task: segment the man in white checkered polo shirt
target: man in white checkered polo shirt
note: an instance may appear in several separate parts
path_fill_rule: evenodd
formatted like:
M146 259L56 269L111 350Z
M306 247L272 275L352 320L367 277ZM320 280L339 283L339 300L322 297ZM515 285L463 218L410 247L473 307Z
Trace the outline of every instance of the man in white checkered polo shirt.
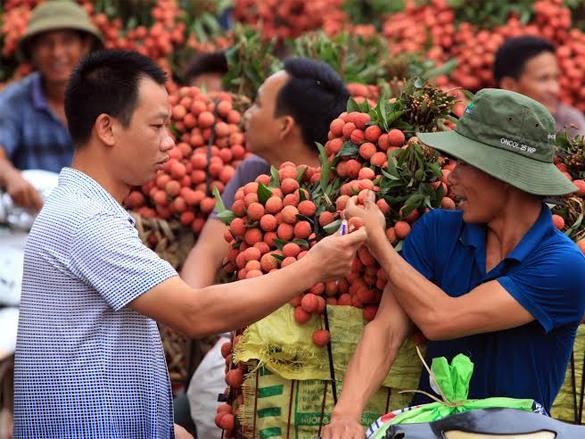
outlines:
M26 245L22 296L15 363L15 438L157 438L190 437L186 431L173 425L171 392L165 360L155 319L195 337L241 327L261 318L316 282L344 275L349 271L354 252L365 240L365 231L327 238L319 243L299 262L265 276L199 290L189 288L170 266L142 244L130 217L120 204L131 188L150 180L166 160L174 142L169 131L170 112L164 74L151 60L136 53L111 51L92 54L75 70L68 86L65 105L69 128L76 149L72 167L61 171L58 186L51 195L35 222Z

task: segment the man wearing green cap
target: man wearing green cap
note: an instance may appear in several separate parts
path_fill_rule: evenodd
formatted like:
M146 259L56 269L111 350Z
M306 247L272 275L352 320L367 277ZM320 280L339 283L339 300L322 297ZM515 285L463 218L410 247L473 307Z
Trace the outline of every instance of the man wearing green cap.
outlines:
M332 415L331 424L324 429L323 439L363 438L364 432L358 421L366 402L378 388L393 362L402 343L414 325L428 338L426 360L442 356L450 360L459 352L469 356L475 365L468 397L474 399L500 396L536 400L549 410L562 383L572 348L576 330L585 310L585 257L571 240L553 226L550 209L543 202L543 197L568 194L577 190L553 164L554 119L543 105L521 94L505 90L485 89L478 92L453 131L417 134L422 142L458 160L458 165L450 176L451 188L459 203L459 211L436 210L424 215L416 224L403 247L402 258L384 236L384 216L370 199L362 209L351 199L345 212L347 217L362 217L367 230L369 248L389 278L377 316L366 328L346 374L342 393ZM428 374L423 371L418 389L433 393ZM431 401L416 395L414 405Z
M64 111L65 88L71 72L80 59L92 50L102 46L100 33L90 21L85 9L73 2L62 0L53 0L43 3L35 8L19 46L19 54L36 68L36 72L9 86L0 95L0 184L18 205L35 209L41 208L41 199L34 187L22 177L20 171L28 169L41 169L56 172L71 162L73 147L67 128Z

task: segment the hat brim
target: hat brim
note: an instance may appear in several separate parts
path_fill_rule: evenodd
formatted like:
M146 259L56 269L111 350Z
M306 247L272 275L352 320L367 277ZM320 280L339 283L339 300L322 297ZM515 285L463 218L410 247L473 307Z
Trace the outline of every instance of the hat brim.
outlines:
M417 137L425 144L465 162L493 177L530 194L543 196L566 195L578 190L573 184L554 164L535 160L525 156L479 142L461 135L454 131L426 133L417 133Z
M92 37L92 51L100 49L104 47L104 41L98 30L92 26L88 26L84 24L70 23L60 26L56 26L50 23L42 23L31 30L27 30L19 42L18 49L19 54L24 60L29 61L31 60L31 48L30 44L35 37L44 33L64 29L76 31L88 36Z

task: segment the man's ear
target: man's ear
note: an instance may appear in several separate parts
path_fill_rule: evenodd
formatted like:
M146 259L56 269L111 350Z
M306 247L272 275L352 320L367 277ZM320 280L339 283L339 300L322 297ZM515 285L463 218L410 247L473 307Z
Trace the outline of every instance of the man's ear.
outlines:
M91 50L94 43L93 39L91 36L87 35L83 35L81 39L82 48L82 52L83 56L85 56L89 54Z
M292 131L295 127L296 123L293 117L289 115L285 116L282 116L279 121L280 127L280 139L282 140L289 136Z
M500 88L504 89L505 90L516 91L518 90L518 86L517 82L514 78L507 76L506 76L501 79L500 84Z
M114 146L115 142L114 125L118 122L108 114L102 113L97 117L94 125L94 129L97 136L101 141L103 143L108 146Z

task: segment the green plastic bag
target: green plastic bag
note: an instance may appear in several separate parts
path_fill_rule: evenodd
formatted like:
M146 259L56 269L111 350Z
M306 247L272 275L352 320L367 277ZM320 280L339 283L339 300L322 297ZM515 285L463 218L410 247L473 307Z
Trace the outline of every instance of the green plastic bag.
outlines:
M381 418L378 422L377 429L372 426L368 433L368 439L383 439L390 425L416 423L426 423L436 421L455 414L462 413L477 409L498 408L509 408L532 412L536 403L530 399L519 399L498 397L476 400L468 400L469 385L473 372L474 365L468 357L459 353L449 364L445 357L434 358L429 374L441 396L442 400L432 395L426 395L438 401L436 402L391 413Z

